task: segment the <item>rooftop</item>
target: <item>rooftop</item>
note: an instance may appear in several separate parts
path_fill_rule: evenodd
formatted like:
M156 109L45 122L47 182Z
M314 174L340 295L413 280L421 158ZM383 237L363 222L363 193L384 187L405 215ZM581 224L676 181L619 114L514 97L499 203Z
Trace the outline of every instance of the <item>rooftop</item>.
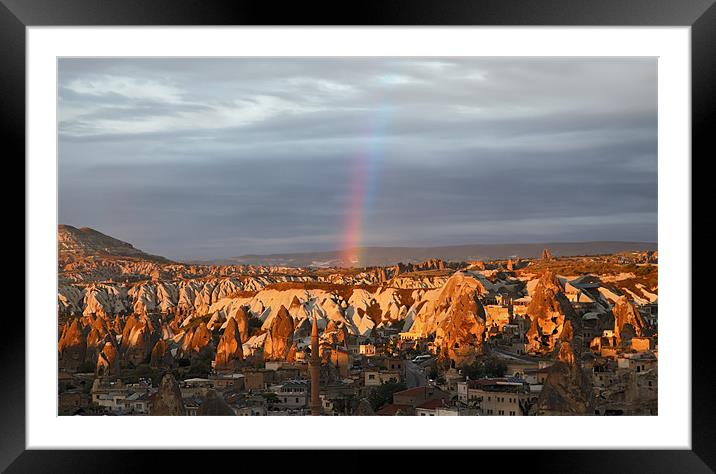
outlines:
M394 416L400 410L406 412L412 408L410 405L394 404L390 404L385 406L376 412L376 415L385 416Z

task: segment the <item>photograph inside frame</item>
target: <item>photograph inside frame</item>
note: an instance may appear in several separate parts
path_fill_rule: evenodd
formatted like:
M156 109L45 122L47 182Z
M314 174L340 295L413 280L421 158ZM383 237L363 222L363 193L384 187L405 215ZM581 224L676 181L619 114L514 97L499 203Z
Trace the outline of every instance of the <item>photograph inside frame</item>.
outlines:
M58 415L397 416L571 416L658 415L657 58L561 57L258 57L250 58L58 58Z

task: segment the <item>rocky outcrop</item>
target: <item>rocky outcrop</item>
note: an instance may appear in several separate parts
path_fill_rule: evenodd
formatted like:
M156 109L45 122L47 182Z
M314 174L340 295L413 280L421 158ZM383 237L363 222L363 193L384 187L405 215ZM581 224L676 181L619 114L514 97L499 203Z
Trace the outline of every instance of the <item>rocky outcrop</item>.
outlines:
M213 389L208 390L204 399L197 412L197 415L202 416L235 416L235 412L231 409L222 396Z
M79 258L103 256L110 257L127 257L144 260L163 262L170 262L162 257L147 254L135 248L130 244L109 236L90 228L77 228L67 225L58 225L58 246L60 261L71 262Z
M479 280L462 272L455 272L445 283L442 288L424 292L419 300L414 304L406 316L404 330L423 337L430 335L437 332L438 325L456 311L456 303L465 294L469 299L463 301L460 306L472 307L467 300L475 300L476 317L481 318L484 328L484 308L479 301L480 296L485 294L485 288Z
M111 341L106 341L97 358L95 373L97 377L108 377L110 378L119 376L120 372L119 359L117 348Z
M237 311L233 318L236 321L238 333L239 333L242 344L248 341L250 336L249 331L249 317L246 311L242 305Z
M195 330L190 340L189 351L191 357L207 357L213 355L212 340L212 336L206 324L202 322Z
M99 354L103 349L106 341L111 340L111 330L105 320L100 318L95 318L89 325L90 328L87 337L87 347L85 359L89 362L95 363Z
M122 344L125 360L135 366L146 362L150 354L151 348L151 324L147 319L134 316L127 319L123 333Z
M79 320L75 318L69 326L65 324L58 344L59 360L59 367L70 370L77 370L85 360L87 345L86 336Z
M554 274L548 271L542 274L533 291L532 298L526 312L531 321L530 327L526 334L528 351L533 354L544 355L552 353L557 347L557 343L564 327L565 321L569 320L573 326L580 321L570 303L562 291L561 287Z
M232 318L229 319L223 334L220 339L217 348L214 366L215 370L220 372L225 371L234 371L238 369L240 364L243 360L242 342L238 326L236 320Z
M590 375L581 367L569 341L562 341L560 345L555 363L550 369L547 379L542 389L535 408L536 414L541 415L585 415L592 414L592 409L594 405L592 382Z
M618 345L624 341L629 340L633 337L642 336L644 331L644 322L639 312L636 308L625 296L621 296L616 302L612 311L614 316L614 334Z
M170 351L167 343L163 338L157 341L152 349L150 356L150 367L157 369L167 369L172 368L174 364L174 360Z
M277 360L281 361L286 360L293 344L294 322L287 309L283 306L281 306L276 316L275 316L269 329L264 344L264 358L266 361Z
M554 366L550 367L549 373L534 409L538 415L583 415L592 414L594 403L594 396L591 375L582 366L579 355L575 353L572 343L574 334L571 323L568 319L565 323L558 342Z
M453 301L447 311L446 316L437 328L435 342L440 349L440 361L449 362L453 367L473 362L476 357L482 354L482 347L485 329L485 314L484 307L474 294L462 293Z
M175 416L186 415L186 411L184 405L179 385L172 374L168 373L163 376L158 391L154 396L150 411L150 414L156 416Z

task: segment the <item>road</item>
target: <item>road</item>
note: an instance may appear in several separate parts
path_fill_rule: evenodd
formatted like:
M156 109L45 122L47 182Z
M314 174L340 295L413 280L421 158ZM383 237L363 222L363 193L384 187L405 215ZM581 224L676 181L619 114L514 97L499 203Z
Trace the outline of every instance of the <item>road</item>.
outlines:
M427 385L427 378L422 368L417 365L409 360L405 360L406 374L406 384L408 388L411 388L425 386Z

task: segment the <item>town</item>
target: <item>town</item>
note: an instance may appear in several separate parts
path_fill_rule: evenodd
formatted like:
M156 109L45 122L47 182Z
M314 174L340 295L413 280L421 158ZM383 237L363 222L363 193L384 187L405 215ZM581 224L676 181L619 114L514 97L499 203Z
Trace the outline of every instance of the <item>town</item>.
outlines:
M586 256L553 256L548 248L538 257L455 262L433 259L424 262L360 268L293 268L258 266L205 266L173 263L143 253L122 242L94 231L61 225L58 306L58 414L65 415L406 416L658 415L658 252L650 250Z

